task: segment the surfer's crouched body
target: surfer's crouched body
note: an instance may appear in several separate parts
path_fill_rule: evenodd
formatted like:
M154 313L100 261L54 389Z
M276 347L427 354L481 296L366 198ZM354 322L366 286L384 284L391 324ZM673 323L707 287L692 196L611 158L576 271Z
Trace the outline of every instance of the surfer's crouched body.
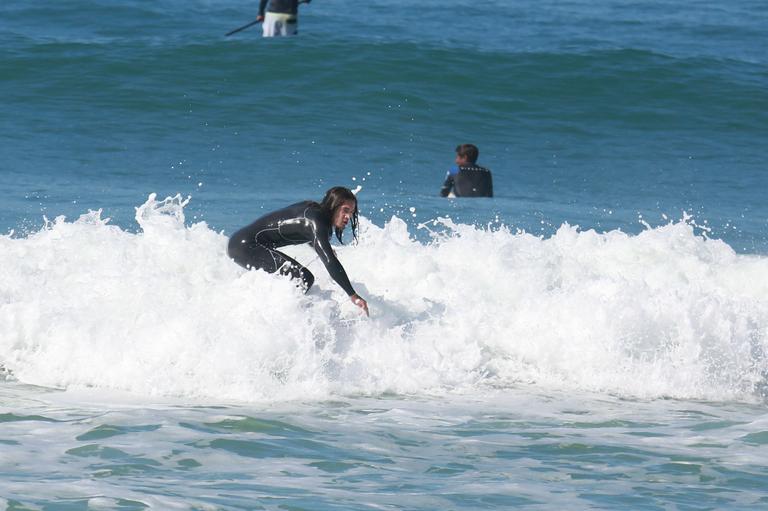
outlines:
M353 302L368 313L367 304L354 290L344 269L330 246L330 237L334 231L340 243L346 223L351 223L353 238L357 239L358 210L356 197L349 189L342 187L334 187L327 192L321 203L310 201L303 201L265 215L233 234L228 242L228 255L237 263L247 269L261 269L270 273L278 272L300 281L306 293L312 285L315 278L310 271L295 260L275 249L283 246L307 243L312 245L331 276L351 298Z

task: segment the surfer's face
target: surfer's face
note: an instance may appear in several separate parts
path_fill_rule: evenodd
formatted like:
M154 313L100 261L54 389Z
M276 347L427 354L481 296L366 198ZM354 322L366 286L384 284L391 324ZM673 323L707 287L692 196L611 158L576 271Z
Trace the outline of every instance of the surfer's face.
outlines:
M468 161L468 157L457 154L455 161L455 162L458 166L462 166L467 165Z
M342 202L342 203L336 210L334 214L333 223L334 227L342 230L345 228L356 209L356 201L349 199Z

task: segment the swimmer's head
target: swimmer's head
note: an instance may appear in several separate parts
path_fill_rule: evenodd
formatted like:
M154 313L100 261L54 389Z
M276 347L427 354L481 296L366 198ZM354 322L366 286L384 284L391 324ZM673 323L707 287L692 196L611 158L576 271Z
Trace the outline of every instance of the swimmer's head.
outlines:
M337 238L341 243L342 239L342 233L347 224L351 224L353 239L357 241L358 212L357 203L357 199L353 192L347 188L338 186L329 189L320 204L321 209L327 212L331 218L333 227Z
M475 164L479 156L479 150L475 145L471 144L462 144L457 146L455 151L457 155L456 160L457 165Z

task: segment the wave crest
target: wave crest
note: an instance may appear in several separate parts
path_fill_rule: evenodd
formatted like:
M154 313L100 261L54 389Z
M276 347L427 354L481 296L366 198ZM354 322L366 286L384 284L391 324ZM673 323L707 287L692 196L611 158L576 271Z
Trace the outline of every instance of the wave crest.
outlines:
M431 231L431 242L417 242L404 221L394 216L381 228L363 219L360 245L336 248L358 291L369 300L373 316L363 319L306 246L286 250L316 273L316 286L306 297L287 280L259 271L246 273L226 257L226 237L201 222L185 226L184 209L189 200L178 196L158 202L153 194L136 212L141 231L133 234L111 225L95 211L69 223L62 216L26 238L0 237L0 363L20 381L55 387L100 387L149 394L253 401L327 397L336 394L471 392L487 387L529 384L612 393L625 396L752 400L765 392L768 369L768 257L738 255L726 243L698 235L688 218L633 235L618 231L600 233L565 224L548 239L505 228L482 228L442 219L420 226Z

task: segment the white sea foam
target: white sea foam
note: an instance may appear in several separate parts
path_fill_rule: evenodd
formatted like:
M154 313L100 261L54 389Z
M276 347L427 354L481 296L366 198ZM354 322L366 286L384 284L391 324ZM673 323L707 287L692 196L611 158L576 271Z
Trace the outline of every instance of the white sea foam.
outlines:
M90 212L71 223L60 217L26 238L0 237L0 363L22 382L55 387L113 389L141 394L239 400L323 399L337 394L424 393L465 391L526 383L568 389L608 392L623 396L752 400L765 392L768 359L768 257L738 255L725 243L696 235L690 221L680 221L631 235L616 230L603 234L564 225L549 239L503 229L491 230L439 220L422 227L434 231L432 243L416 242L403 221L394 217L382 228L362 219L360 245L336 248L358 292L370 301L371 319L365 318L330 278L309 247L292 247L288 252L309 265L316 277L316 286L306 297L287 280L260 271L246 272L226 258L226 237L201 222L186 226L181 196L158 202L154 196L137 209L138 234L108 224L99 212Z

